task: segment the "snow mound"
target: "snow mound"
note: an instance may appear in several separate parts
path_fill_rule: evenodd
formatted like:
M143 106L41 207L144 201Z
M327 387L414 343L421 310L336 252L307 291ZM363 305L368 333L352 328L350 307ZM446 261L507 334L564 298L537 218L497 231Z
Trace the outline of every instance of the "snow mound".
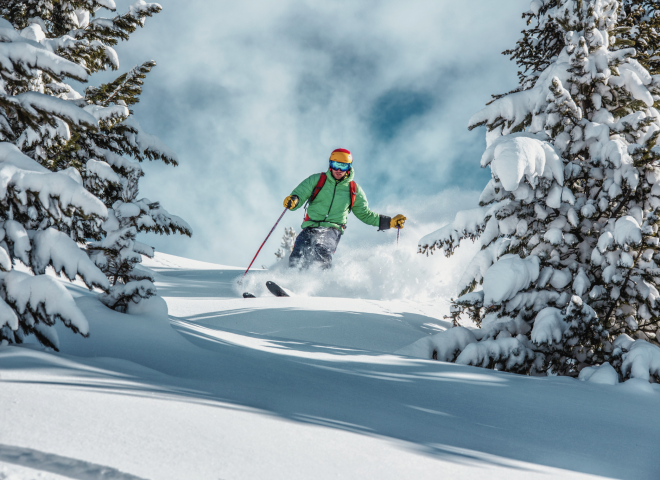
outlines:
M141 265L148 268L164 268L179 269L202 270L235 270L244 271L244 268L240 267L227 266L219 264L191 259L165 253L161 252L155 252L153 258L143 257Z
M450 362L454 361L460 352L468 345L478 341L473 332L463 327L455 327L443 332L427 337L425 337L403 348L396 351L397 354L410 356L427 359L434 358L440 361Z
M650 343L643 340L637 340L628 346L628 352L623 354L623 361L621 369L624 376L629 376L633 379L640 379L649 382L651 375L660 377L660 348Z
M162 317L166 317L168 314L168 307L166 301L162 298L156 295L148 298L143 298L139 303L129 302L126 313L133 315L148 315Z
M619 383L618 374L610 364L608 361L599 366L586 367L581 370L579 376L579 380L594 383L610 385L615 385Z

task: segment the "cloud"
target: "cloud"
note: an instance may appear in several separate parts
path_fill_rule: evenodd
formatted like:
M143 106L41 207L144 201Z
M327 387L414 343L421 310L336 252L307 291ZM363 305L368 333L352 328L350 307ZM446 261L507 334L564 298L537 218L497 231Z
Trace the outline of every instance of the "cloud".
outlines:
M282 210L281 201L304 177L326 169L328 154L336 147L348 148L354 153L356 177L376 211L386 214L405 213L416 226L405 234L426 235L450 213L475 201L490 175L478 166L485 144L483 130L467 132L467 119L490 99L491 94L507 91L516 86L516 67L499 53L514 45L524 25L519 14L528 8L528 0L452 2L432 1L255 1L163 1L161 13L147 20L146 26L117 47L123 71L153 57L159 64L146 79L143 97L134 110L144 128L159 136L180 154L181 167L148 164L140 193L189 221L194 229L193 239L148 235L144 240L162 251L226 264L247 265ZM381 244L392 239L352 218L340 248L351 248L352 244ZM276 248L284 226L300 227L301 215L287 212L278 230L263 251L269 257ZM93 78L95 84L114 78L116 71ZM131 2L117 2L121 12Z
M431 92L422 92L397 88L384 93L375 100L369 114L369 127L377 142L388 141L395 137L400 130L411 120L423 116L433 108L435 99Z

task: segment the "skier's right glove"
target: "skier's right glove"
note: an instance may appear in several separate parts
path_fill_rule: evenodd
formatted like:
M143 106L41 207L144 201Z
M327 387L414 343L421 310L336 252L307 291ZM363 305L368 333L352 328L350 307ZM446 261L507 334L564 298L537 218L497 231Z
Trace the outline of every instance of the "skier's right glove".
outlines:
M298 197L294 195L291 195L286 197L283 203L283 206L288 209L291 210L296 207L299 201Z

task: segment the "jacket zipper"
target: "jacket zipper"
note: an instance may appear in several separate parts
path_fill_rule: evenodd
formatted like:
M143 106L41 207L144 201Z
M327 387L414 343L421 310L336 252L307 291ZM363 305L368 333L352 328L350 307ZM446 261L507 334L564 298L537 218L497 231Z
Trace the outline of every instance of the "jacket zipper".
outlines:
M323 221L327 220L328 217L330 213L332 206L333 205L336 192L337 183L335 180L335 187L334 185L333 195L328 212L325 217Z

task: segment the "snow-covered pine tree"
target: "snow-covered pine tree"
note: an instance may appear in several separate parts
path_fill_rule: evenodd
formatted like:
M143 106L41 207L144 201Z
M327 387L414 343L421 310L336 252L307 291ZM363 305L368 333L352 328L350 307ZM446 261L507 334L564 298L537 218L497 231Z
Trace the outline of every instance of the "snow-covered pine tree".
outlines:
M21 343L26 335L33 334L44 344L56 349L58 345L57 335L52 326L58 318L75 332L88 335L87 321L66 289L54 279L44 274L48 266L72 279L80 276L88 287L109 288L108 280L71 238L52 227L71 223L76 216L98 224L107 217L107 208L66 172L52 172L22 153L14 144L25 129L30 128L52 138L58 137L67 140L71 127L94 130L99 126L93 116L69 102L31 89L40 78L48 78L58 82L67 77L85 81L87 73L83 67L57 55L52 49L21 36L6 19L0 19L0 159L0 344ZM28 268L13 268L18 261Z
M526 90L534 86L539 76L559 55L564 47L564 32L557 22L546 21L552 16L552 9L559 5L559 0L543 1L531 1L530 10L522 14L529 27L522 32L523 36L517 43L516 47L502 53L509 56L523 69L518 72L519 86L514 91ZM610 46L613 50L632 47L636 50L635 59L654 75L660 72L660 58L656 55L660 48L660 7L655 0L623 0L619 2L618 25L610 32L612 41ZM494 95L496 99L505 95Z
M100 298L108 305L120 311L125 311L129 301L137 302L154 294L155 289L148 274L138 272L134 266L142 260L140 254L153 255L153 249L136 241L134 236L141 231L164 233L178 232L190 235L192 230L183 220L166 212L158 203L145 199L137 200L139 178L145 174L139 163L145 159L161 160L168 164L177 165L176 154L156 137L144 132L128 107L139 101L143 79L156 63L149 61L120 76L113 82L97 87L89 87L83 97L69 85L36 69L27 88L59 97L81 108L95 118L100 128L92 130L78 128L74 125L63 125L61 134L41 125L26 125L19 122L14 127L16 144L27 154L53 171L63 170L114 209L102 226L88 218L75 216L66 224L57 224L58 228L77 241L94 240L89 252L113 283L111 291ZM96 18L99 8L115 9L114 0L61 2L40 0L32 2L9 1L1 12L24 36L83 66L90 73L109 68L118 69L118 57L112 47L120 40L127 40L136 27L144 25L145 18L161 10L160 5L137 0L126 13L109 18ZM125 157L133 157L137 162Z
M23 37L83 67L88 74L110 68L118 69L118 55L112 47L120 40L127 40L138 26L144 26L145 18L161 11L160 5L139 0L132 4L126 13L108 18L98 17L102 7L113 12L116 8L114 0L69 1L65 2L49 0L8 0L2 4L0 12ZM102 155L96 158L75 154L87 141L87 136L97 134L102 137L107 129L126 118L130 113L126 105L117 104L105 109L92 104L62 79L54 78L37 66L33 67L30 80L22 89L43 93L66 100L69 104L81 107L96 119L95 124L101 123L101 130L82 129L72 124L59 125L59 130L43 124L33 125L27 124L18 116L11 125L13 134L7 140L12 141L26 154L51 170L56 171L65 170L79 182L84 177L86 186L95 194L104 194L101 184L111 189L119 189L118 181L106 159ZM90 239L101 240L102 234L99 225L74 216L70 225L59 224L58 228L64 231L77 241Z
M281 243L280 248L274 253L278 261L285 259L289 256L293 249L297 235L295 229L291 227L286 227Z
M420 251L428 253L439 247L450 256L463 238L478 239L482 247L460 281L461 296L453 302L451 315L456 323L464 314L475 320L480 329L453 328L412 346L437 359L522 373L577 375L582 368L610 363L624 376L648 378L660 376L660 349L654 343L660 319L659 297L660 263L658 228L660 221L660 147L655 147L660 130L660 116L656 108L660 92L660 80L635 59L636 50L626 46L641 22L655 22L655 7L649 2L620 2L613 0L534 0L525 16L534 23L511 54L525 70L520 73L520 88L497 98L470 119L469 128L487 125L487 148L482 158L482 167L490 166L492 178L480 197L480 208L459 213L453 223L420 240ZM644 59L655 59L655 53L646 50ZM639 7L648 8L646 15L639 15ZM617 31L622 35L622 44L616 41ZM650 49L658 44L642 43Z
M104 8L114 11L115 5L114 0L76 0L70 1L48 0L5 0L0 8L0 13L27 40L80 66L89 74L109 68L118 69L118 55L112 47L120 40L126 40L137 27L144 24L145 18L161 10L160 5L137 0L126 13L109 18L96 18L96 14ZM15 142L23 152L51 170L58 171L71 166L70 153L76 149L75 144L81 132L73 125L68 126L74 131L66 131L42 124L34 125L25 122L19 115L11 121L12 134L6 139ZM61 78L54 77L37 64L32 66L29 80L23 83L15 93L26 91L43 93L66 100L73 105L84 107L88 104L85 99ZM102 114L95 113L106 121L116 121L128 115L127 108L115 108Z
M106 237L100 241L91 242L88 247L91 257L99 268L107 274L112 284L110 291L100 297L107 306L125 313L130 305L157 294L150 273L135 267L141 262L141 255L153 256L153 248L136 240L136 235L141 232L152 232L162 234L180 233L191 236L192 228L179 217L169 213L157 203L145 198L138 200L139 182L144 173L139 163L146 159L160 161L175 166L179 163L176 154L156 137L145 132L129 110L130 115L120 121L105 123L101 120L101 128L80 141L75 156L86 165L83 174L86 186L102 198L109 209L109 217L102 227ZM99 112L106 112L118 106L131 106L138 102L145 76L155 64L153 60L130 70L111 83L86 89L85 96L90 108ZM127 159L132 156L138 162Z

